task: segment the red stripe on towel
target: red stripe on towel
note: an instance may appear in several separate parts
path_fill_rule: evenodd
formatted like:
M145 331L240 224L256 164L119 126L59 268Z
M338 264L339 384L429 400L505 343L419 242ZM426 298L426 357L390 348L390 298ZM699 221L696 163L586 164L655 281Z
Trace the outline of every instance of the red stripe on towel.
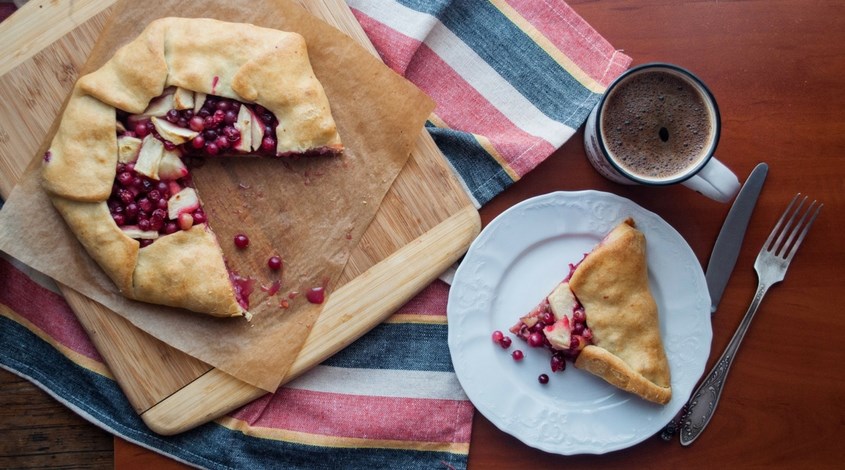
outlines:
M0 301L21 316L61 344L76 352L99 362L103 362L102 358L96 350L76 317L63 297L41 286L15 267L5 259L0 259L0 279L3 279L3 284L0 288Z
M436 442L469 442L470 437L473 408L469 401L420 399L351 395L284 388L275 394L259 399L235 412L232 417L249 423L252 428L269 428L332 436L360 438L376 440L398 440Z

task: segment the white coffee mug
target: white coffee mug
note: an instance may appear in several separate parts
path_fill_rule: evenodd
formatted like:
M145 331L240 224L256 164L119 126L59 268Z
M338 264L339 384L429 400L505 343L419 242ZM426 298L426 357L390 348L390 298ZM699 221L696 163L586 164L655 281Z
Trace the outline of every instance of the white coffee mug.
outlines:
M740 189L739 180L733 172L713 156L720 134L720 115L715 99L710 91L695 75L678 66L662 63L650 63L630 69L613 82L589 116L585 130L585 148L589 160L596 170L605 177L618 183L662 186L680 183L718 202L729 202Z

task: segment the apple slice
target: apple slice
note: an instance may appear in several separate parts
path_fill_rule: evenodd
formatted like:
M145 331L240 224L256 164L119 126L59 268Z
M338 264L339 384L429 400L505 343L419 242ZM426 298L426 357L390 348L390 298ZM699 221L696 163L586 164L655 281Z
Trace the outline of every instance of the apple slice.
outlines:
M194 109L194 92L177 86L174 96L174 109L181 110L190 109Z
M174 109L174 100L175 88L171 87L165 89L163 94L151 100L147 107L141 115L145 117L158 116L164 116L170 109Z
M573 311L579 305L570 287L568 282L561 282L558 286L548 297L551 310L554 315L556 320L560 320L564 317L568 317L570 321L572 321Z
M177 150L170 150L164 149L164 151L158 167L158 175L161 181L175 180L183 177L188 174L188 170L181 158L181 153Z
M142 140L131 136L122 135L117 137L118 157L118 162L123 163L128 163L135 162L138 158L142 143Z
M160 162L162 158L165 149L162 142L152 135L147 135L142 142L135 166L135 171L156 180L159 179L158 171Z
M255 113L250 110L250 114L252 114L251 136L252 150L257 150L261 148L262 142L264 136L265 126L263 122Z
M544 328L543 331L550 344L554 347L561 350L568 350L571 344L572 328L569 318L564 316L564 317L557 321L555 323Z
M159 238L159 232L150 230L145 231L140 229L136 226L125 226L120 228L126 236L135 239L144 239L153 240Z
M162 138L177 145L182 144L196 137L199 133L190 129L180 127L164 119L160 119L156 117L151 118L154 126Z
M189 187L185 187L179 192L171 196L168 201L168 215L169 219L173 220L178 218L181 213L192 213L199 208L199 200L195 190Z
M195 114L199 112L204 104L206 100L207 94L200 92L194 92L194 104L193 109Z
M253 150L252 133L252 129L255 116L245 105L241 105L239 111L237 120L234 124L235 129L239 130L240 136L240 140L235 144L234 149L241 152L249 152Z

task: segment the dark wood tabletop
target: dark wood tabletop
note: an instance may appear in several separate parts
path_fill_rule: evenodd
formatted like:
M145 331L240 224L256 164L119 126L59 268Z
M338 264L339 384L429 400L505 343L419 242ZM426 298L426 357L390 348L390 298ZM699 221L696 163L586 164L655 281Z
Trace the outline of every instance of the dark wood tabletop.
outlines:
M763 242L793 194L800 192L825 203L823 210L788 271L786 279L768 292L731 369L716 415L702 436L690 447L652 437L634 447L601 455L560 456L539 451L496 428L480 412L475 414L469 458L470 469L578 467L762 467L833 468L845 461L842 437L845 427L845 280L845 253L843 197L845 190L845 1L754 0L729 2L657 0L640 2L570 0L570 5L615 46L633 58L635 64L657 61L679 64L697 74L715 94L721 112L722 130L717 156L744 181L757 162L768 162L769 174L747 232L735 270L713 320L713 341L708 370L727 344L745 312L758 284L752 265ZM98 467L179 468L183 465L113 437L89 424L27 382L4 371L0 376L0 467ZM484 224L509 207L528 198L553 191L593 189L619 194L660 215L685 238L704 266L730 205L713 202L683 187L655 188L621 186L601 178L585 160L582 130L540 166L480 210Z

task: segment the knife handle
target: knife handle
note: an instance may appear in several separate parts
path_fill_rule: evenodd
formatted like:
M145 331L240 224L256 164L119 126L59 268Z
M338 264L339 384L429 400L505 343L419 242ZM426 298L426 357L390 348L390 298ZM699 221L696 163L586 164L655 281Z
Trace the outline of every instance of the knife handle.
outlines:
M758 286L755 296L735 333L721 356L712 369L692 395L686 406L686 411L681 423L680 441L682 445L686 446L692 443L703 431L714 414L728 374L740 345L757 310L769 286L761 282Z

